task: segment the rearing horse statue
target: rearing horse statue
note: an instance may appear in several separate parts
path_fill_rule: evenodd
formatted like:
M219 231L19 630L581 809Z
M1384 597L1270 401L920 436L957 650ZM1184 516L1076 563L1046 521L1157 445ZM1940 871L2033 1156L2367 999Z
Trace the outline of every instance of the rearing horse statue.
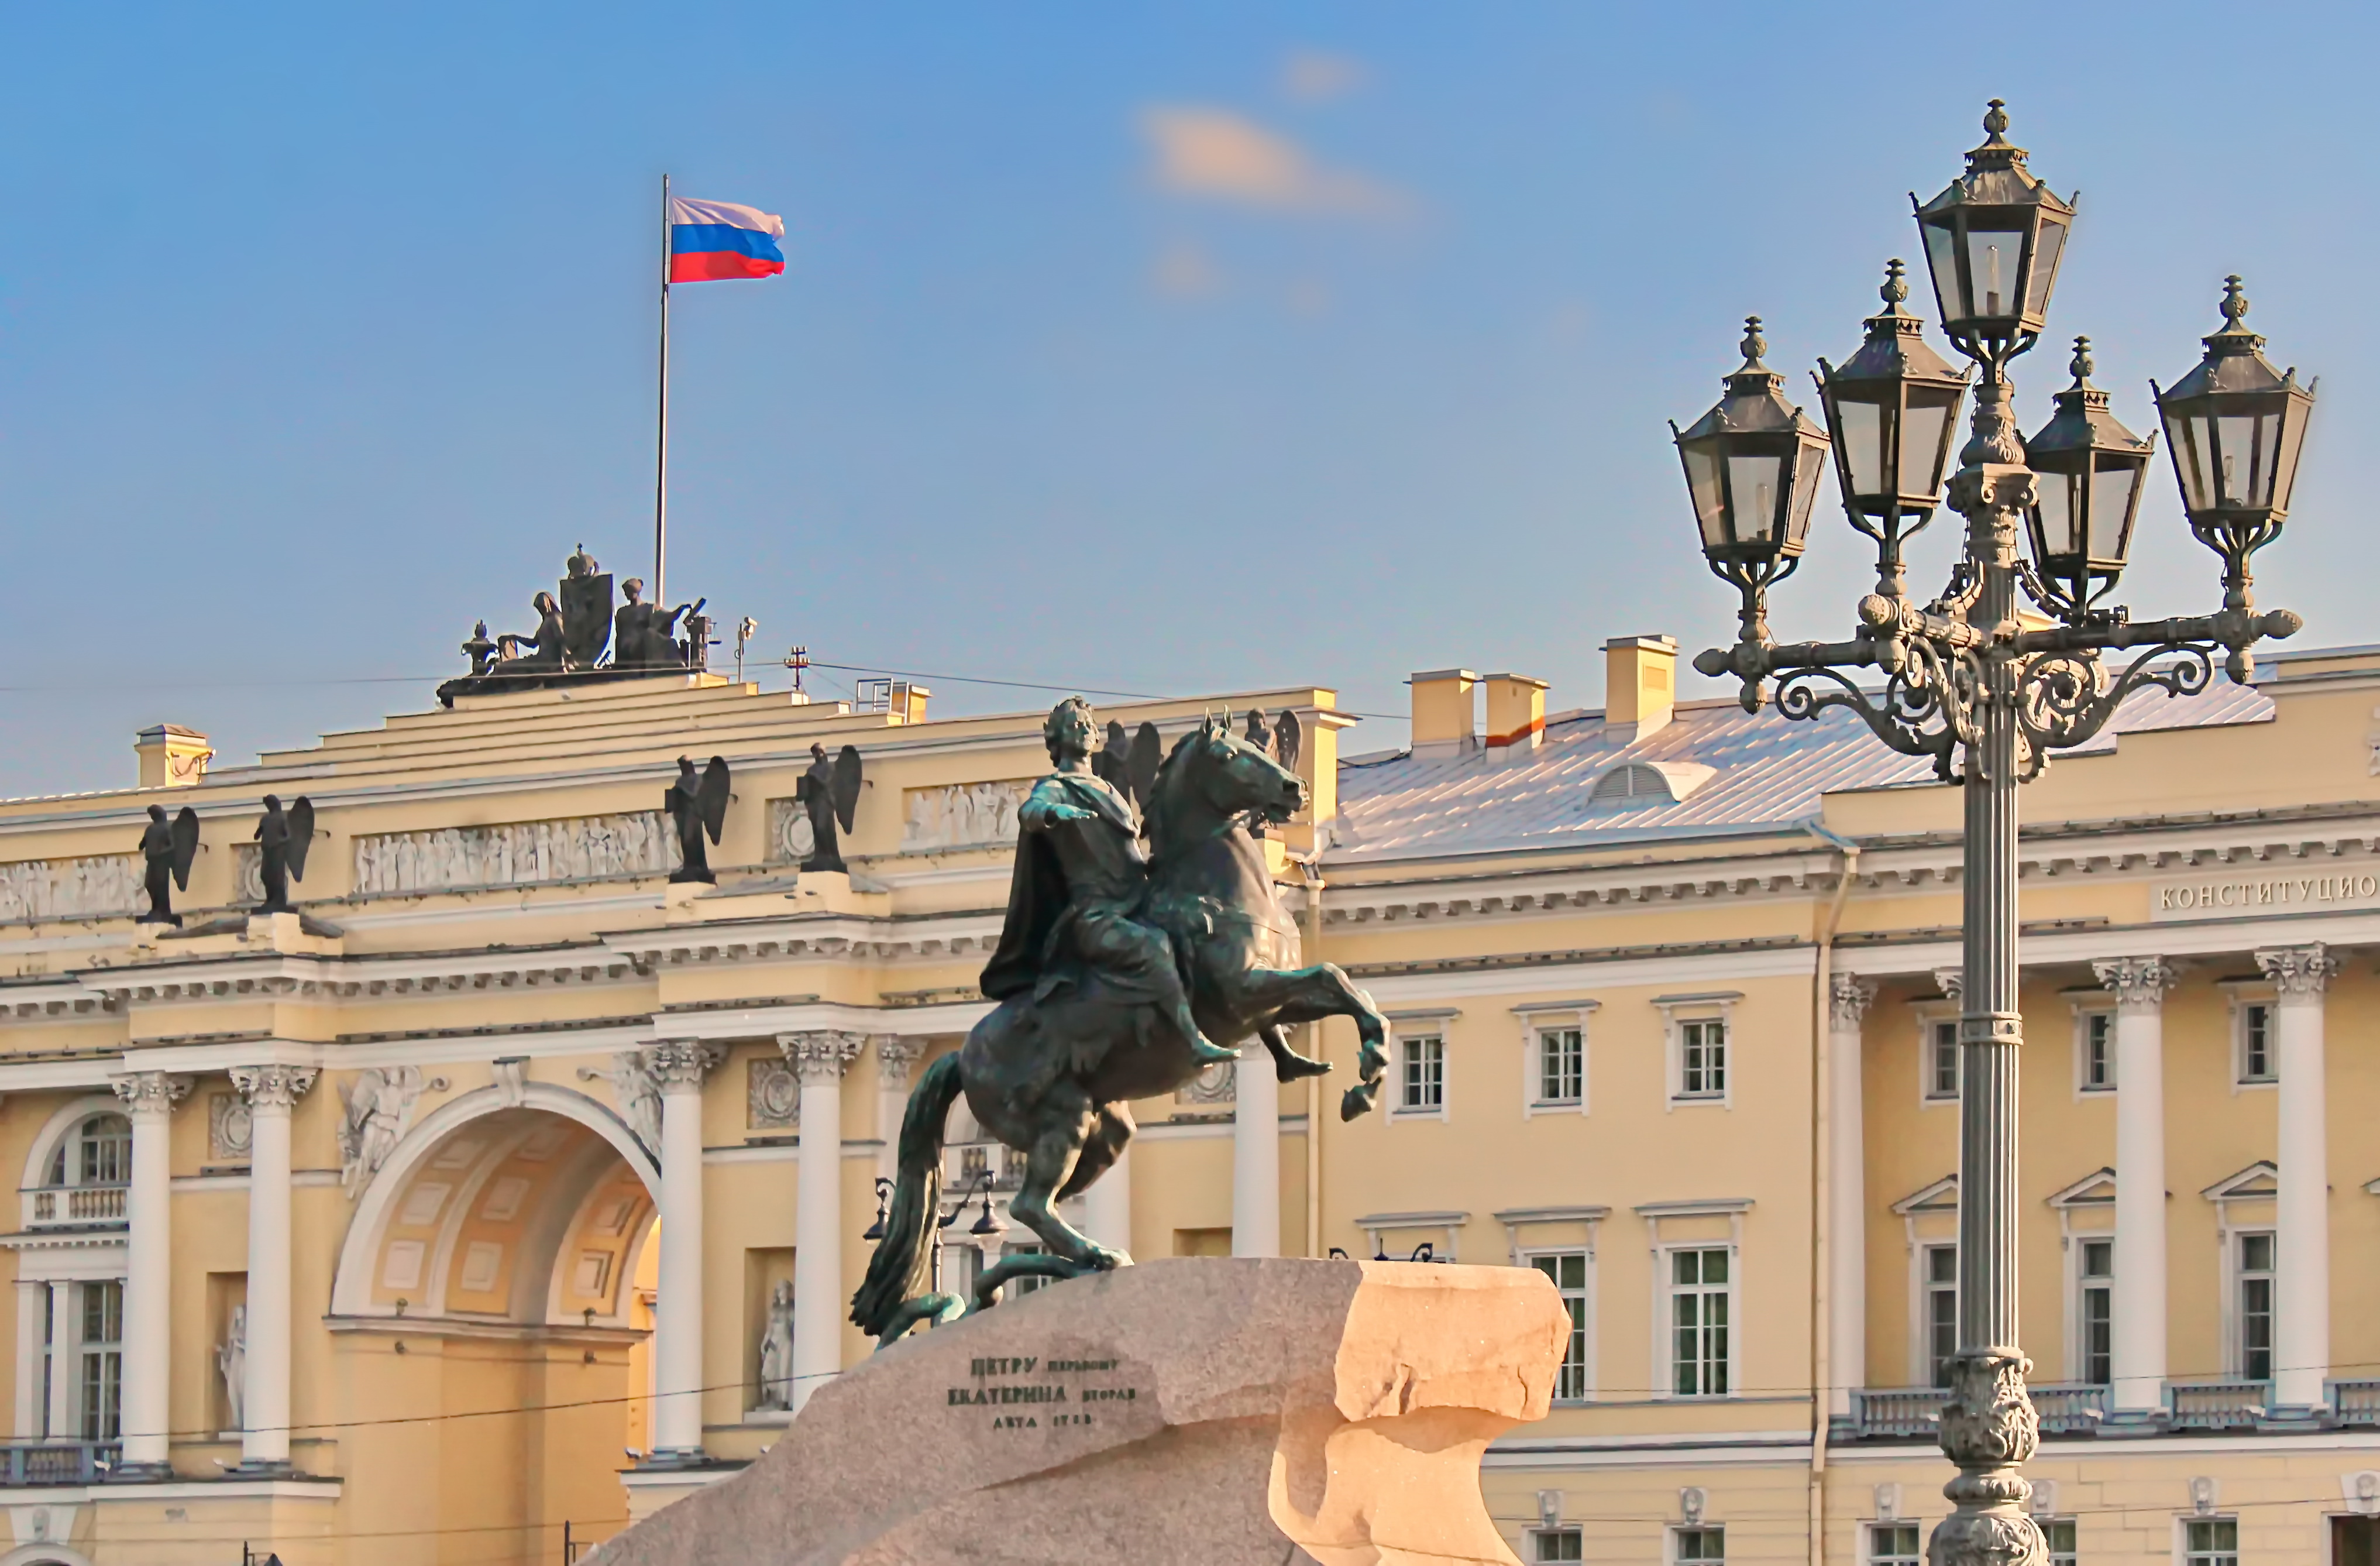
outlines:
M1288 1050L1283 1028L1336 1015L1354 1018L1360 1038L1357 1083L1342 1096L1342 1118L1352 1119L1374 1106L1386 1063L1386 1018L1336 965L1295 966L1299 941L1248 820L1283 821L1306 803L1302 779L1232 732L1228 718L1208 720L1176 743L1152 786L1146 818L1149 868L1134 920L1170 937L1200 1038L1186 1036L1165 1002L1093 965L1064 960L1053 929L1040 978L1006 998L972 1028L961 1050L932 1062L913 1093L900 1133L897 1178L881 1241L853 1302L851 1320L886 1345L921 1320L947 1320L988 1301L1006 1279L1025 1274L1064 1277L1131 1264L1129 1255L1096 1244L1061 1218L1055 1204L1085 1190L1114 1163L1135 1131L1127 1100L1173 1093L1199 1074L1204 1050L1260 1037L1286 1074L1307 1064ZM945 1120L962 1091L978 1123L1027 1160L1009 1211L1040 1238L1045 1253L1003 1259L978 1278L972 1302L940 1291L937 1273ZM1050 715L1052 757L1079 783L1079 746L1090 732L1088 706L1073 698ZM1029 903L1035 845L1021 840L1011 924ZM1090 812L1059 810L1052 831L1091 832ZM1003 958L1025 932L1013 928L1002 938Z

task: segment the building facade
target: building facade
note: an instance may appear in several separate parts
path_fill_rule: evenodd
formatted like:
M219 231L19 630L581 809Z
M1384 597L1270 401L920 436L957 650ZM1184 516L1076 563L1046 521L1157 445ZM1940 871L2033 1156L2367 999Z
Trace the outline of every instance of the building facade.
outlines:
M997 939L1022 788L1044 769L1038 713L930 721L919 690L863 712L695 674L457 701L237 769L210 766L202 735L167 725L142 734L138 789L0 803L0 1159L17 1160L6 1490L18 1562L170 1562L272 1550L291 1565L559 1560L758 1454L816 1389L870 1347L843 1319L911 1082L985 1012L975 977ZM1327 688L1276 689L1101 711L1173 735L1221 705L1297 713L1314 808L1269 844L1309 950L1354 974L1396 1025L1382 1110L1351 1123L1327 1112L1354 1057L1352 1027L1324 1024L1306 1044L1340 1065L1318 1089L1225 1068L1136 1111L1141 1135L1077 1219L1137 1255L1342 1253L1539 1268L1577 1323L1553 1414L1490 1450L1482 1484L1522 1560L1910 1562L1944 1511L1931 1389L1954 1341L1959 800L1841 713L1812 724L1674 698L1675 647L1638 636L1610 642L1606 710L1548 714L1542 681L1448 669L1414 676L1411 747L1367 754ZM2025 791L2022 1294L2045 1439L2035 1503L2062 1560L2367 1561L2380 1521L2380 650L2285 654L2253 687L2143 698ZM961 1276L1027 1240L1002 1214L1014 1174L1002 1149L953 1125L946 1270ZM715 886L683 881L662 795L683 754L733 768ZM196 809L200 839L180 929L141 923L140 832L151 804ZM817 747L856 747L865 771L841 873L798 870L814 845L799 787ZM254 831L265 794L311 801L315 833L293 914L261 916Z

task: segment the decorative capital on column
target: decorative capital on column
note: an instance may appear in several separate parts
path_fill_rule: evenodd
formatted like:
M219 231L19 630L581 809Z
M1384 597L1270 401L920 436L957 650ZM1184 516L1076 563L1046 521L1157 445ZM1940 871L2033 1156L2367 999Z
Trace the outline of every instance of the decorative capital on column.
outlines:
M313 1086L319 1075L318 1067L274 1065L230 1068L230 1077L252 1111L287 1111Z
M1852 973L1838 972L1831 977L1829 994L1830 1020L1836 1031L1857 1031L1861 1026L1865 1013L1877 992L1878 987L1876 981Z
M2180 964L2157 955L2094 961L2093 968L2103 988L2116 994L2119 1014L2155 1014L2160 1011L2164 996L2179 982Z
M699 1092L705 1075L719 1063L724 1053L718 1046L697 1040L669 1040L644 1047L638 1052L644 1070L662 1094Z
M1955 1002L1961 1001L1963 986L1963 969L1956 967L1936 969L1932 976L1937 987L1943 994Z
M926 1048L923 1038L884 1034L876 1039L878 1062L882 1084L887 1087L906 1087L913 1067Z
M2254 957L2265 977L2274 983L2281 999L2298 999L2322 996L2328 978L2340 971L2340 961L2328 954L2325 945L2315 943L2311 945L2257 951Z
M778 1035L778 1043L801 1082L838 1081L867 1043L866 1035L837 1030L817 1030Z
M140 1072L111 1076L110 1086L133 1117L169 1115L173 1108L190 1093L193 1081L188 1076L159 1072Z

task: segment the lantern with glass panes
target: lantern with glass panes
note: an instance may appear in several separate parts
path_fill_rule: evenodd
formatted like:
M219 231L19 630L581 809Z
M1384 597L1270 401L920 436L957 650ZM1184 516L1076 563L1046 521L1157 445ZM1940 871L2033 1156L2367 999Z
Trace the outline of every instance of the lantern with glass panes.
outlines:
M1966 171L1931 200L1921 204L1912 196L1946 333L1962 353L1986 366L1987 375L2032 346L2044 327L2059 262L2077 207L2059 198L2027 167L2027 152L2004 138L2010 123L2000 100L1992 100L1984 122L1987 140L1968 152Z
M2278 373L2259 351L2265 341L2243 323L2250 305L2237 274L2226 278L2223 329L2203 339L2207 353L2197 367L2169 391L2152 386L2167 431L2168 444L2191 528L2224 561L2227 609L2247 609L2250 557L2278 534L2287 514L2317 382L2300 387L2294 368Z
M1713 571L1742 590L1747 636L1759 625L1757 603L1766 586L1791 574L1803 550L1828 443L1828 434L1782 395L1783 377L1761 362L1767 348L1758 316L1751 316L1741 346L1745 363L1723 379L1728 394L1687 431L1670 427L1682 461L1706 558Z
M1831 440L1839 487L1848 520L1879 544L1878 593L1898 600L1906 591L1901 571L1900 540L1923 528L1941 500L1942 482L1955 431L1957 411L1967 389L1967 371L1952 370L1923 339L1921 320L1903 304L1909 293L1902 261L1893 259L1880 294L1886 309L1865 321L1866 337L1855 354L1840 367L1819 358L1818 386Z
M2109 412L2109 395L2087 382L2094 367L2087 336L2077 337L2070 367L2075 384L2054 396L2056 414L2042 430L2024 443L2028 465L2037 476L2034 504L2026 512L2035 592L2043 606L2072 625L2091 615L2095 602L2111 589L2125 566L2143 482L2155 445L2154 438L2136 438Z

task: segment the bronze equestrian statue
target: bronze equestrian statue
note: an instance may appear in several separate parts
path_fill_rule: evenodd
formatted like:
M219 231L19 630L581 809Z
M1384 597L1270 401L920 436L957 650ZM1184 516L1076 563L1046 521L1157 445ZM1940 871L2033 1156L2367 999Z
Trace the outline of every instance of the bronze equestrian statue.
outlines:
M1282 822L1306 803L1299 777L1212 717L1177 742L1149 787L1144 853L1139 812L1091 766L1098 729L1087 703L1076 696L1057 705L1043 730L1056 771L1035 786L1024 806L1003 936L981 982L998 1006L974 1026L961 1050L931 1062L913 1093L899 1137L898 1178L880 1241L850 1316L882 1346L922 1320L946 1321L989 1301L1007 1279L1025 1274L1063 1277L1131 1264L1128 1255L1097 1244L1061 1218L1055 1204L1086 1189L1118 1159L1135 1131L1127 1100L1172 1093L1251 1036L1263 1039L1283 1081L1329 1070L1290 1050L1284 1029L1330 1016L1352 1016L1359 1031L1358 1082L1342 1098L1342 1119L1372 1108L1386 1067L1386 1018L1336 965L1295 966L1299 941L1249 823ZM1040 1237L1045 1253L1007 1257L978 1279L973 1302L940 1291L937 1275L945 1119L962 1091L978 1124L1027 1159L1010 1213Z

